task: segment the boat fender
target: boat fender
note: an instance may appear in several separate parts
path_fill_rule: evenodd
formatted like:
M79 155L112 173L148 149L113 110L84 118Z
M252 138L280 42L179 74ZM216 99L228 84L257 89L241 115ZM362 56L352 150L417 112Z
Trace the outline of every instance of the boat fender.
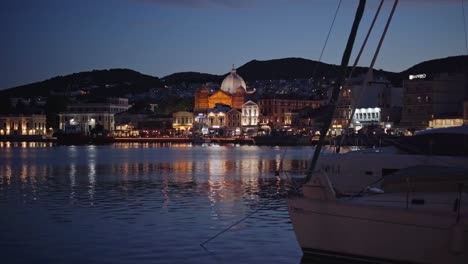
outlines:
M380 189L380 188L368 186L366 189L367 193L374 194L383 194L384 192L384 190Z
M457 255L461 253L462 253L463 247L463 242L464 228L463 223L460 221L455 224L451 226L450 230L451 234L450 243L450 248L451 252Z

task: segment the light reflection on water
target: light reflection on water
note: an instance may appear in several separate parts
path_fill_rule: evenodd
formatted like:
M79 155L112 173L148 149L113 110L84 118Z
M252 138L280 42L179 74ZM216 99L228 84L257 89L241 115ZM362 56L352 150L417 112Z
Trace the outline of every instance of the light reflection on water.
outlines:
M281 148L246 146L204 146L157 144L117 144L109 146L85 146L15 145L3 143L0 147L0 210L5 217L0 217L0 247L10 261L16 263L84 263L134 263L139 260L145 263L255 263L259 262L286 263L300 263L301 252L294 235L287 211L284 196L292 187L288 178L274 176L274 170L300 171L305 170L312 154L311 147L297 147ZM260 207L258 212L206 245L209 253L198 245Z

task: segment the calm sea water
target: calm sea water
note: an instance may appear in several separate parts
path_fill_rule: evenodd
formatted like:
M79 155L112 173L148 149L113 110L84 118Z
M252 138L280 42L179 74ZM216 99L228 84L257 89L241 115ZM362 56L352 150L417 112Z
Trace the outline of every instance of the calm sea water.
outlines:
M275 176L274 171L281 167L285 170L305 170L312 154L311 147L268 147L246 146L134 144L116 144L108 146L53 146L47 143L0 143L0 239L1 263L300 263L302 254L290 223L284 196L292 187L290 180L285 175ZM234 224L233 227L202 246L199 245Z

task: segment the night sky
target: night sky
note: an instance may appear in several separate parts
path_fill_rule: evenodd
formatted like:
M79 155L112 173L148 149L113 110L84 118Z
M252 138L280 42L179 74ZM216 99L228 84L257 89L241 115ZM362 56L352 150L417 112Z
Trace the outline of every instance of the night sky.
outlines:
M233 64L240 66L253 59L262 60L296 57L318 60L322 46L339 2L338 0L77 0L1 0L0 5L0 89L44 80L55 76L96 69L127 68L158 77L181 71L193 71L220 74L228 72ZM462 4L461 0L401 0L381 51L375 68L399 72L425 60L467 54L464 35ZM358 0L343 0L340 11L322 60L327 63L339 64L357 5ZM378 4L379 0L368 0L367 9L360 28L357 44L363 39ZM374 34L366 53L359 65L368 66L379 35ZM375 31L381 33L393 1L387 0ZM464 0L465 14L468 14L468 2Z

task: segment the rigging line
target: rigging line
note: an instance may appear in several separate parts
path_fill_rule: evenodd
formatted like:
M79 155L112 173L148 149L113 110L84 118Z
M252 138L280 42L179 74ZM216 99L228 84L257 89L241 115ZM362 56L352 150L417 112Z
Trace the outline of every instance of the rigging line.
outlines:
M321 51L318 61L317 61L312 74L312 80L315 81L315 77L319 64L321 61L324 51L326 47L332 30L338 13L342 2L342 0L339 1L339 2L336 10L330 27L324 44Z
M340 88L344 82L346 70L348 66L349 61L358 30L358 28L364 12L366 0L360 0L355 16L351 30L347 42L346 47L343 53L340 68L340 72L338 81L334 84L333 92L329 102L331 109L325 119L321 132L319 141L315 149L313 157L305 179L304 180L304 184L311 180L323 143L324 144L326 135L330 127L331 123L335 110L340 91Z
M464 0L461 0L462 9L463 17L464 35L465 39L465 43L466 53L468 56L468 43L467 36L466 21L466 17L464 7Z
M385 179L386 175L382 176L378 179L375 181L368 184L367 185L366 187L361 190L356 194L353 195L349 197L349 200L351 200L362 195L367 189L369 187L380 182L381 181Z
M365 38L363 43L353 65L350 73L348 76L348 83L352 76L363 52L366 45L371 32L372 32L374 25L379 15L381 8L383 4L384 0L381 0L381 1L374 17L370 27Z
M385 37L391 21L393 17L395 11L398 4L399 0L395 0L395 1L390 14L389 19L386 24L384 30L383 34L381 38L377 47L376 53L375 53L370 67L373 68L374 65L380 51L380 49L384 40Z
M390 14L379 42L376 50L373 57L372 61L370 65L364 81L363 86L358 96L354 107L352 107L352 111L347 121L347 130L349 130L353 116L354 116L356 111L357 105L360 101L362 96L367 88L370 81L371 76L373 72L374 65L379 54L381 46L384 40L390 24L392 20L395 11L398 4L399 0L395 0ZM341 139L340 143L337 149L337 153L339 153L342 144L343 144L345 136L342 136Z
M200 246L206 249L205 244L213 240L218 237L224 233L228 231L235 226L239 224L247 219L262 209L270 205L273 201L274 200L270 200L267 204L264 205L259 207L254 211L250 213L241 219L232 224L220 232L208 239L201 243Z
M382 6L385 0L381 0L375 15L367 33L367 34L361 47L356 58L350 73L348 76L348 80L347 80L346 84L347 86L350 82L350 81L362 54L367 43L369 37L372 31L376 21L378 17ZM339 153L342 145L344 142L345 136L343 135L337 147L336 152ZM349 130L350 122L352 118L352 114L350 118L349 118L347 127L346 132Z

